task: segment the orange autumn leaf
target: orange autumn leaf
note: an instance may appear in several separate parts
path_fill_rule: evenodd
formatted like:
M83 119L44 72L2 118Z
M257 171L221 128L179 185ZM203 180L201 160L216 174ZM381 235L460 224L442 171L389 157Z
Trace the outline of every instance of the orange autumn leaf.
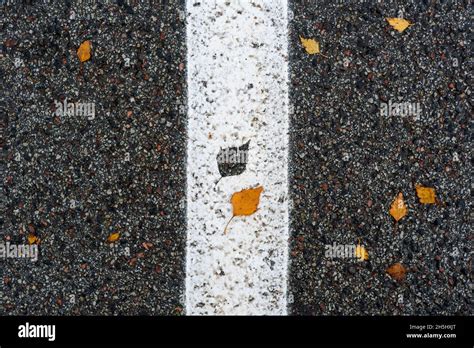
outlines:
M315 54L320 53L320 47L319 42L313 39L306 39L300 36L300 40L302 45L305 49L308 54Z
M358 259L359 257L360 261L363 261L368 260L369 256L368 252L366 251L365 247L360 244L360 240L357 246L356 245L355 255Z
M433 204L436 202L435 193L435 189L433 188L428 187L424 187L420 185L416 185L416 192L421 204Z
M108 236L107 241L111 243L112 243L118 240L120 236L120 233L118 232L114 232L116 233L112 233Z
M91 41L89 40L85 40L80 46L77 51L78 59L79 57L80 62L84 62L90 59L91 55Z
M390 211L389 211L392 216L397 222L407 214L407 207L404 201L403 197L403 193L400 192L396 198L392 203L391 206Z
M386 18L386 19L391 26L400 33L402 32L410 26L414 24L411 23L407 20L403 18Z
M227 227L232 220L236 216L246 216L251 215L256 212L259 204L260 199L260 195L263 190L262 186L250 189L245 189L241 191L234 193L231 198L231 202L233 209L233 215L227 224L225 228L224 233L227 231Z
M386 271L394 280L400 281L404 279L406 275L406 269L403 265L399 263L396 263L387 268Z
M256 212L259 203L260 195L263 190L262 186L252 189L246 189L236 193L232 195L231 201L233 208L233 216L247 216L252 214Z
M38 238L34 235L33 234L29 234L27 238L30 245L33 244L37 243L38 242Z

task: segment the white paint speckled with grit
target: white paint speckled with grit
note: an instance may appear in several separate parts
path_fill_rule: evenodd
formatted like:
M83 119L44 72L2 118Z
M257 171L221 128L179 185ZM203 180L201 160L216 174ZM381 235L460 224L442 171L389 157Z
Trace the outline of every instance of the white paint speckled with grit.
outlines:
M225 0L209 1L187 0L188 125L187 182L187 214L188 234L187 239L186 314L191 315L282 315L287 313L288 208L287 168L288 138L288 105L287 0ZM220 148L242 145L249 140L250 144L247 169L243 174L224 178L216 185L219 175L216 158ZM235 217L224 235L224 227L233 214L230 200L232 193L258 185L264 186L258 211L251 216Z

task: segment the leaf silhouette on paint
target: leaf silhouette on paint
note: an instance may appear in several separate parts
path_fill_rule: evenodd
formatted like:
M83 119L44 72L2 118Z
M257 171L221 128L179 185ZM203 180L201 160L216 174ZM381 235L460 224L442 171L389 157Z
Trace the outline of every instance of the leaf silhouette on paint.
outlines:
M401 33L402 32L410 26L413 24L408 21L408 20L401 18L386 18L386 19L391 26L396 30Z
M405 279L406 273L406 268L400 263L396 263L387 268L386 271L394 280L401 281Z
M237 192L233 194L230 201L232 205L233 209L233 215L226 225L224 231L225 235L227 232L227 228L229 224L235 216L248 216L253 214L257 211L260 200L260 195L263 190L263 186L260 186L255 188L247 189Z
M90 59L91 55L91 41L89 40L85 40L80 46L77 51L77 55L80 61L80 62L84 62Z
M232 147L221 149L218 154L216 158L219 172L221 176L216 184L224 177L238 175L242 174L246 170L247 162L248 158L247 158L250 140L244 144L239 147Z
M306 39L300 36L300 40L302 45L305 49L308 54L316 54L320 53L320 47L319 42L313 39Z
M392 216L397 222L407 214L407 207L404 201L403 197L403 193L400 192L391 205L390 211L389 211Z
M420 185L416 185L416 193L419 199L420 203L425 204L434 204L436 201L435 193L435 189L434 188L426 187Z

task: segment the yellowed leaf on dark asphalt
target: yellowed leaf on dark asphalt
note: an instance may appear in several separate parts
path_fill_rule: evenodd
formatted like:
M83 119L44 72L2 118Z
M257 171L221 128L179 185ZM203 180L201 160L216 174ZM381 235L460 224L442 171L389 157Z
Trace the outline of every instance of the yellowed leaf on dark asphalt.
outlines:
M355 256L361 260L359 261L364 261L368 260L369 256L367 251L366 251L365 247L362 246L359 241L358 245L356 247Z
M394 279L398 281L401 281L405 279L406 273L406 268L400 263L396 263L387 268L386 272Z
M34 235L33 234L29 234L27 238L28 239L28 243L31 245L32 244L34 244L38 242L38 238Z
M116 242L120 237L120 233L119 232L115 232L113 233L112 233L108 236L107 241L110 243Z
M420 185L416 185L416 192L419 199L420 203L425 204L432 204L436 203L435 190L434 188L426 187Z
M313 39L306 39L302 37L300 37L301 44L302 44L308 54L315 54L320 53L320 47L319 42Z
M227 227L232 219L236 216L247 216L252 214L256 212L260 201L260 195L264 188L260 186L255 188L249 189L245 189L241 191L234 193L231 198L231 202L233 209L233 215L227 224L223 233L227 233Z
M77 51L78 59L79 57L80 62L84 62L90 59L91 55L91 41L89 40L85 40L80 46Z
M391 205L390 211L389 211L392 216L397 222L407 214L407 207L404 201L403 197L403 193L400 192Z
M391 26L400 33L407 29L407 28L413 24L408 21L408 20L401 18L386 18L386 19Z

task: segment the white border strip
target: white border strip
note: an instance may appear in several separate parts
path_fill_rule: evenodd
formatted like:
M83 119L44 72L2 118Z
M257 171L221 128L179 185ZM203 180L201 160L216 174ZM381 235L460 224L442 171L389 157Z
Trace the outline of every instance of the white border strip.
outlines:
M187 169L187 215L186 314L191 315L281 315L287 314L288 214L288 194L287 179L288 157L288 59L287 0L187 0L188 128ZM219 175L216 158L220 148L239 146L250 140L247 169L243 174L224 178L216 185ZM224 227L232 215L231 194L258 185L264 186L258 211L251 216L233 218L225 235Z

